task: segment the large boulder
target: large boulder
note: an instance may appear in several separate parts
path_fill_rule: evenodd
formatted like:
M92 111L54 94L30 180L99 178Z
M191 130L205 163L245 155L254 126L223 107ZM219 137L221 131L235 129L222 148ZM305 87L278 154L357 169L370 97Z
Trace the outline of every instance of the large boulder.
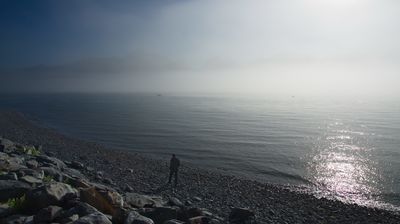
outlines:
M64 198L69 197L77 197L78 191L70 186L70 185L58 182L53 182L35 189L30 191L26 195L26 202L28 206L31 210L37 210L46 207L50 205L61 205Z
M153 220L151 220L151 219L141 215L137 212L134 211L130 211L127 216L124 222L124 224L154 224Z
M74 224L112 224L112 222L103 214L99 212L95 212L97 213L93 213L80 218L76 221L72 223Z
M246 208L232 208L229 218L230 223L235 224L240 224L255 223L255 216L254 212Z
M87 203L91 205L100 211L104 213L109 214L113 216L117 213L118 213L118 208L122 207L124 202L122 197L118 192L106 189L98 189L94 187L90 187L92 188L81 189L80 191L80 195L81 201Z
M163 202L162 198L158 197L152 197L135 193L126 193L124 197L125 199L126 204L136 208L151 207L159 207L163 206L164 202Z
M8 199L20 197L22 196L31 189L31 186L28 184L20 181L12 180L0 180L0 201L7 201Z

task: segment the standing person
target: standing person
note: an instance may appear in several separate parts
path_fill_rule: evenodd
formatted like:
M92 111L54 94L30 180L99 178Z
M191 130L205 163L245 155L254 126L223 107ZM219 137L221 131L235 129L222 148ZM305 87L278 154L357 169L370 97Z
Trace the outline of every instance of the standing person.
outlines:
M175 175L175 179L174 182L175 186L177 186L178 178L178 169L180 165L180 162L178 158L176 158L175 154L173 154L171 159L170 162L170 172L169 179L168 183L171 183L172 176Z

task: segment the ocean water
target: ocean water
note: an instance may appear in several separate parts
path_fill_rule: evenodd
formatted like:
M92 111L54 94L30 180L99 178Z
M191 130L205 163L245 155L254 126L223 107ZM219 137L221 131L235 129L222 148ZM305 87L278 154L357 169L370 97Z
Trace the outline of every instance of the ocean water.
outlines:
M86 140L94 141L114 148L133 151L168 160L171 153L176 153L181 160L199 167L222 170L228 173L270 183L290 186L298 190L310 192L317 196L332 197L349 203L398 209L400 204L400 100L318 99L304 99L293 97L271 99L267 97L187 96L147 94L2 94L0 98L0 109L11 109L20 111L50 127L70 136Z

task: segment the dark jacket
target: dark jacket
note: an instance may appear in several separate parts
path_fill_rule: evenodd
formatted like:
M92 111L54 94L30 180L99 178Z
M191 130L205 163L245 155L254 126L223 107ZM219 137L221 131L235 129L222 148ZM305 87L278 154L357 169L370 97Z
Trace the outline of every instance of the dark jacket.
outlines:
M180 162L179 159L176 158L176 157L172 157L174 158L171 158L170 163L170 170L175 171L177 171L179 166L180 166Z

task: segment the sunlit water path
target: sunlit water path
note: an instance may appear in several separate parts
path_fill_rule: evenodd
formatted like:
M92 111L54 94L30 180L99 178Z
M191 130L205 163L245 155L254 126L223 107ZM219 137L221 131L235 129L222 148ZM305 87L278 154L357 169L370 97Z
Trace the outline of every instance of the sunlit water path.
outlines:
M294 186L301 190L312 191L316 196L335 197L347 202L376 206L400 206L400 120L400 101L393 100L381 101L337 100L305 100L293 97L272 100L267 98L229 97L204 97L160 96L148 94L89 94L23 95L0 95L0 108L14 109L21 111L51 127L72 136L101 143L116 148L135 151L166 159L174 152L185 161L206 168L216 168L232 174L240 175L267 182Z

